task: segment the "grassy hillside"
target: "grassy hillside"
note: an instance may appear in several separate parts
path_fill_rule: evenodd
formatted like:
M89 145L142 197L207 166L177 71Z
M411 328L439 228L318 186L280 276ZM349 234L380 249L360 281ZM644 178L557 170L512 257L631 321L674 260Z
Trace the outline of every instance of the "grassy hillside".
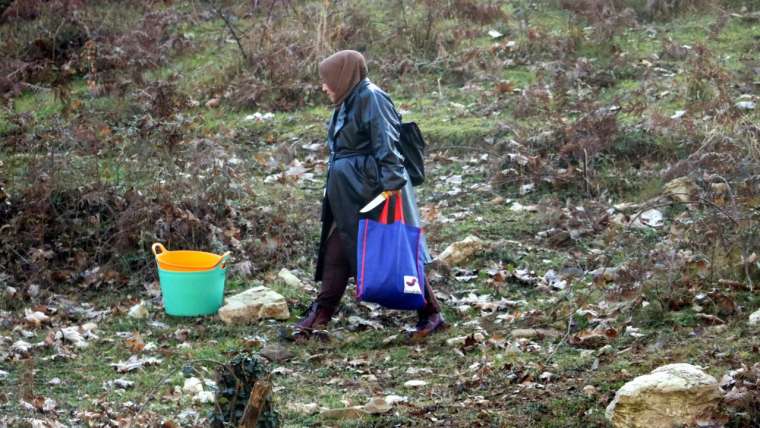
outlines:
M759 219L760 193L760 111L757 107L760 63L760 11L755 1L452 1L258 2L96 2L59 0L51 2L2 2L0 78L0 282L5 294L0 304L0 425L29 426L34 418L68 425L203 426L214 404L194 402L182 389L185 373L211 380L217 364L242 351L275 353L272 398L285 426L608 426L603 413L618 388L633 377L674 361L700 365L716 377L760 362L756 333L747 324L747 315L760 307ZM433 279L452 327L424 343L408 343L404 331L416 321L411 313L376 310L345 297L329 343L292 344L282 339L283 321L230 328L215 317L182 320L164 315L150 245L234 252L226 289L228 295L263 283L287 297L294 322L316 294L312 276L326 158L325 125L332 110L319 90L318 60L343 48L359 49L368 58L370 77L391 94L405 120L417 121L429 142L427 182L417 190L433 254L472 234L486 242L477 254L458 266L436 265ZM724 404L725 426L751 426L759 418L756 388L745 400ZM370 398L389 395L406 397L388 412L377 415L330 414L323 411L365 404ZM58 333L89 321L98 325L81 349ZM135 356L161 358L161 363L120 374L111 365ZM147 319L128 318L127 310L142 299L151 306ZM293 271L305 284L294 288L276 277L282 267ZM119 377L135 383L123 390L108 383ZM35 310L50 317L42 323L28 317ZM408 380L425 380L422 386L407 386Z

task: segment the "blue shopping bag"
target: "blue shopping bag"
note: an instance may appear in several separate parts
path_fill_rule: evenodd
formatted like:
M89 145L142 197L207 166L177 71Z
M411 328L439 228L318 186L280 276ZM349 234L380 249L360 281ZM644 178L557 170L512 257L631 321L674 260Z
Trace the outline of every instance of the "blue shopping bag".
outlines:
M360 218L357 243L357 300L377 303L389 309L417 310L422 308L426 302L424 293L425 281L421 243L422 229L405 224L401 197L398 191L395 195L395 207L393 220L388 222L389 205L393 197L388 197L378 221Z

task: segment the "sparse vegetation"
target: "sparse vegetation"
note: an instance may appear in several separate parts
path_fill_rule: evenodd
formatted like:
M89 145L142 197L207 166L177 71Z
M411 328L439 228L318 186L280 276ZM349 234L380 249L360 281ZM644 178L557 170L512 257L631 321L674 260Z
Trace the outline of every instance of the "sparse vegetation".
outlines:
M758 419L759 390L751 368L760 362L756 333L747 326L747 315L760 307L760 212L760 110L757 106L760 13L755 2L738 0L496 2L487 0L322 2L208 0L173 2L20 1L0 1L0 273L0 425L27 426L35 419L67 425L204 426L214 404L193 402L183 391L183 366L200 378L213 379L215 365L242 351L258 352L280 342L282 322L228 327L216 318L182 319L163 315L150 244L158 240L170 247L234 252L226 286L229 294L263 283L286 296L295 320L313 295L312 269L326 161L323 126L331 111L319 89L316 62L336 49L353 48L367 54L371 78L391 93L405 119L418 122L429 142L427 184L417 189L428 240L435 254L471 233L489 242L488 248L461 266L438 266L432 277L452 327L422 344L406 343L403 330L413 315L369 308L346 296L329 344L283 345L294 355L273 363L273 402L286 426L610 426L603 413L618 388L631 378L673 361L698 364L718 378L743 367L748 393L723 407L725 426L754 426ZM407 397L383 414L329 420L318 409L351 407L390 394ZM98 323L86 347L78 348L59 334L65 327ZM161 358L161 363L121 374L111 366L135 355ZM125 313L142 299L150 303L150 319L131 319ZM294 271L306 287L295 289L276 278L282 267ZM551 331L530 337L512 337L517 328ZM135 383L123 390L110 383L119 377ZM425 379L423 388L404 385L410 379ZM37 311L50 319L39 322L28 317Z

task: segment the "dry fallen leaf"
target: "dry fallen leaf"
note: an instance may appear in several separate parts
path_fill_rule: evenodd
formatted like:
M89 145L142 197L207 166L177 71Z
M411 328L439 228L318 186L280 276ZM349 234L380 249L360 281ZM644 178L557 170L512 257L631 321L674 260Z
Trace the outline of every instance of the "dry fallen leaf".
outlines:
M140 333L136 331L130 337L125 340L125 343L131 354L135 354L141 352L145 348L145 344Z

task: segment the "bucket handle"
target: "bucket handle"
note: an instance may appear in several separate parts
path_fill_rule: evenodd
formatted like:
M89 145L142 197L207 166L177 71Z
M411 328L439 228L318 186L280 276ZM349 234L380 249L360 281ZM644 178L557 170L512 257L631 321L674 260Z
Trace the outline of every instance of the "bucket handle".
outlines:
M213 268L215 268L218 266L222 269L226 269L227 261L231 254L231 253L232 252L228 251L221 256L219 261L217 263Z
M162 254L168 251L165 248L161 243L156 243L152 244L151 249L153 253L156 257L160 254ZM159 250L161 251L156 251Z

